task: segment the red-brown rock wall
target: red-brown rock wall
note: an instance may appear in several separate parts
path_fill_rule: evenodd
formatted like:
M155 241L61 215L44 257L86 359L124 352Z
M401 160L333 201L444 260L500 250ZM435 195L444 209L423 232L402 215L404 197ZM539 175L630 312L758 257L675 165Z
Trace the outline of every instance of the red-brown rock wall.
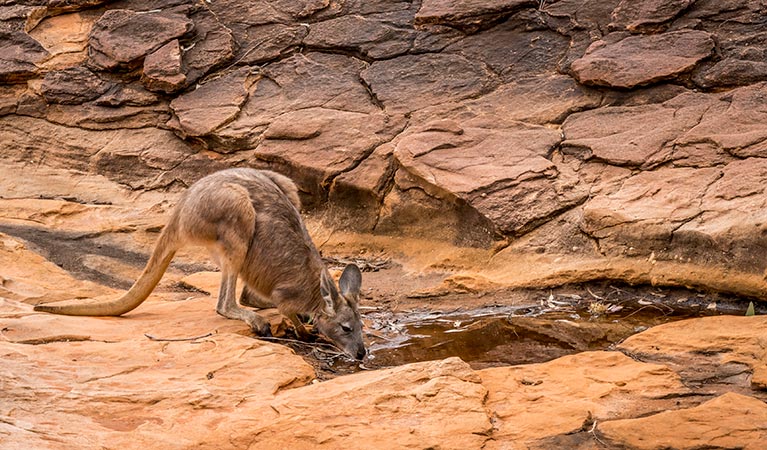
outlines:
M138 190L179 188L214 170L235 165L276 169L296 179L309 209L331 209L337 226L383 234L403 234L451 241L461 245L488 246L497 241L541 240L542 226L564 220L566 229L592 244L588 251L608 256L653 258L719 267L758 275L766 268L764 167L767 149L767 5L762 1L591 1L587 0L474 2L428 0L412 2L304 1L116 1L20 2L9 0L0 5L0 138L3 160L98 173ZM571 253L573 235L548 240L547 253Z

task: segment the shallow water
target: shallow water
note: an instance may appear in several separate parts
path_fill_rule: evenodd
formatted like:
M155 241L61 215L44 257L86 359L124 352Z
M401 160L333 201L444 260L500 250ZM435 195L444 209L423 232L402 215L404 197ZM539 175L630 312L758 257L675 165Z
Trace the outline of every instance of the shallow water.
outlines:
M545 362L562 356L590 350L606 350L630 336L650 327L673 321L718 314L744 314L749 302L742 299L705 295L683 290L674 291L628 290L611 287L600 292L597 301L592 290L585 290L578 294L571 293L543 296L537 303L520 306L497 305L447 311L418 309L395 312L387 309L374 309L363 312L369 352L362 364L342 358L327 358L302 352L318 371L318 376L323 379L361 370L379 369L415 362L459 357L476 369L491 367ZM762 315L764 307L759 306L757 313Z

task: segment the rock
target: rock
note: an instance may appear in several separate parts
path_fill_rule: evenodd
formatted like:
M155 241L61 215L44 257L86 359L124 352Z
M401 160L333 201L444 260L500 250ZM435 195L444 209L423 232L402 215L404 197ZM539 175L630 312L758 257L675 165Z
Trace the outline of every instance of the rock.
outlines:
M457 53L471 61L481 61L504 82L519 82L526 78L531 78L539 74L556 74L559 62L564 56L569 46L569 39L549 29L537 21L525 17L511 19L484 32L466 37L446 47L444 53ZM497 42L505 42L500 47Z
M181 51L178 40L174 39L147 56L144 61L142 76L142 81L148 90L169 93L175 92L182 89L186 86L187 79L184 73L182 73L181 56Z
M330 49L342 47L350 48L370 58L377 59L390 58L404 54L409 51L415 32L407 29L407 21L393 25L388 22L393 18L388 15L380 16L375 19L368 17L353 15L348 15L320 22L310 25L309 32L303 41L307 46L320 49ZM394 21L399 17L393 16Z
M464 2L453 0L425 0L415 16L415 24L421 26L434 24L452 26L470 31L474 31L484 25L491 24L495 21L525 7L537 6L534 1L526 0L512 0L494 1L476 0L468 2Z
M154 342L139 334L125 340L116 340L120 323L130 320L111 318L112 332L105 342L67 336L55 337L42 345L0 342L3 359L16 361L4 375L6 392L12 397L16 412L3 411L5 432L9 434L5 444L46 448L50 445L47 436L56 436L57 446L142 445L178 448L204 442L220 422L219 415L210 412L230 410L243 402L242 392L246 391L258 398L269 399L281 390L304 384L313 377L311 368L287 348L231 333L221 333L181 342ZM40 421L37 407L48 410L45 421ZM44 391L51 395L45 399L27 393ZM168 427L183 429L180 434L167 435ZM74 434L66 431L74 426L84 433ZM29 377L30 373L46 373L38 377ZM144 328L145 332L160 333L150 328Z
M683 12L690 7L694 0L683 0L663 1L655 0L638 3L625 0L621 1L612 13L613 22L609 25L613 28L624 29L633 32L650 31L657 28L679 16Z
M547 437L578 432L584 425L595 420L600 424L609 423L616 419L640 416L667 408L666 396L682 395L688 391L674 372L661 365L637 362L618 352L586 352L559 358L546 363L487 369L477 371L488 390L486 406L495 418L492 442L488 448L499 449L522 445L528 448L542 448L546 445L535 444Z
M767 63L760 61L743 60L734 58L728 58L714 64L712 67L701 70L694 79L697 84L705 88L717 86L742 86L767 80Z
M390 60L377 61L361 72L361 76L372 92L388 111L393 113L413 111L426 106L463 99L475 97L487 92L493 84L492 77L481 68L473 64L467 59L458 55L442 54L427 54L423 55L407 55Z
M297 184L302 192L310 193L312 198L321 197L333 178L356 167L362 161L378 146L392 138L404 126L401 122L382 113L368 114L320 108L309 108L286 113L273 120L263 134L264 139L253 153L253 161L257 166L265 164L291 176Z
M764 177L767 166L762 158L750 158L743 160L733 161L723 168L721 178L714 183L701 199L701 213L674 231L674 252L679 258L694 259L703 259L709 263L731 268L746 273L761 274L767 264L767 249L759 237L764 232L765 212L767 205L767 195L758 181Z
M15 113L18 104L21 97L27 90L27 86L20 84L11 84L13 85L0 86L0 116Z
M209 139L219 152L233 152L257 147L262 139L262 134L273 120L285 113L310 108L334 109L341 112L358 113L377 113L381 110L372 102L369 93L359 80L359 71L363 66L360 61L346 56L315 53L304 55L296 55L278 63L271 64L263 70L263 77L259 77L251 86L248 98L242 107L241 112L233 120L216 131ZM354 133L353 129L343 131Z
M447 360L421 363L385 370L357 374L351 379L339 378L280 395L269 404L271 419L253 427L236 427L229 424L223 428L219 439L226 435L236 448L258 436L259 442L267 447L281 446L288 442L295 448L333 448L355 446L362 442L374 449L383 445L395 448L479 448L488 439L485 435L492 427L483 405L484 398L487 393L478 376L463 362L456 357ZM377 416L375 426L360 418Z
M680 449L690 449L703 447L759 449L767 436L767 405L758 399L733 393L727 393L694 408L662 412L647 417L606 422L598 426L599 433L606 442L617 447L639 449L671 448Z
M94 101L94 104L98 106L109 106L113 107L128 106L148 106L160 103L160 100L156 94L148 91L139 83L133 83L131 84L122 84L114 87Z
M35 40L24 32L18 31L9 32L0 30L0 65L0 83L18 83L37 76L38 70L38 65L49 56L49 53Z
M575 40L589 40L587 35L585 38L576 30L599 30L601 35L601 30L607 30L609 24L612 20L612 15L615 8L619 5L621 0L610 0L606 1L594 0L561 0L553 3L545 2L542 9L547 14L557 20L556 25L568 31ZM566 19L567 22L561 24L560 19ZM579 43L576 47L580 47L583 43Z
M92 170L113 180L129 186L134 189L154 189L168 186L177 181L178 171L183 169L178 167L195 152L184 142L179 139L170 131L153 128L134 130L122 130L118 131L116 138L102 148L90 160L90 166Z
M641 36L627 36L617 33L606 36L603 40L597 41L588 48L585 55L572 63L571 68L574 75L581 83L619 88L631 88L656 83L691 70L701 61L711 55L714 48L714 41L709 33L691 30L680 30L657 35Z
M110 89L111 83L104 81L85 67L76 67L74 68L48 72L45 76L41 88L41 93L48 103L67 104L81 104L96 99Z
M725 385L727 390L739 390L743 393L751 393L750 389L761 390L767 389L767 363L764 358L765 352L765 342L764 327L767 322L767 316L740 317L734 316L715 316L670 323L652 328L642 333L630 337L620 344L621 349L644 360L661 362L674 368L689 384L704 384L713 389L717 383Z
M187 86L196 82L216 68L220 67L233 58L235 51L235 42L230 30L220 23L219 19L210 11L206 8L201 8L190 16L194 24L193 35L183 47L183 67Z
M701 200L708 190L721 175L721 170L716 168L699 169L683 168L670 168L640 173L627 179L617 191L596 196L584 205L583 214L582 230L600 242L600 246L611 254L620 255L649 255L653 252L675 254L671 244L674 231L701 213Z
M73 279L67 272L28 248L28 244L6 234L0 233L0 260L5 268L0 276L0 299L18 300L36 304L45 301L63 300L80 297L91 297L108 294L114 292L105 287L91 282ZM58 211L63 214L68 211Z
M86 51L89 32L100 15L99 11L83 11L64 14L45 18L29 32L30 36L39 42L50 54L50 58L42 63L43 68L51 70L61 70L82 65L88 60Z
M378 221L379 211L387 190L391 185L395 170L393 155L393 146L389 144L384 144L375 149L371 155L364 159L358 166L335 177L330 187L329 202L340 207L332 210L332 214L328 214L326 219L330 221L333 227L349 227L356 230L373 231Z
M676 140L688 130L696 126L712 103L710 98L693 94L683 95L665 103L624 107L611 107L599 108L569 116L563 125L565 139L561 145L567 153L579 155L581 159L597 159L612 165L646 168L652 168L675 158L675 153L680 150L675 146ZM721 162L723 155L715 153L705 153L698 151L696 165L711 166Z
M743 158L764 154L764 143L767 137L755 124L765 116L765 98L762 92L763 83L751 87L738 88L725 95L709 95L685 93L660 104L643 105L626 107L607 107L571 115L563 125L566 138L562 145L569 153L580 154L582 158L596 158L615 165L649 168L671 161L680 166L709 167L729 162L732 155Z
M760 157L767 155L767 132L757 124L762 120L767 119L767 95L765 91L767 83L760 83L749 86L735 89L725 94L714 96L716 102L711 104L703 115L699 123L681 135L675 143L679 146L685 148L705 149L734 155L739 158Z
M113 9L105 12L94 25L88 40L88 49L89 63L98 69L107 70L114 70L120 68L130 69L140 64L145 56L155 51L172 40L185 35L193 30L193 22L183 15L172 13L154 12L138 13L128 10Z
M575 118L576 111L595 109L601 104L603 95L598 92L579 84L570 77L559 75L548 77L539 77L501 85L493 92L476 99L472 99L461 102L452 102L416 111L411 116L419 123L424 123L438 118L460 120L484 116L491 117L501 117L507 120L513 120L540 125L561 123L565 118Z
M580 201L586 193L575 189L578 180L561 178L557 166L545 157L559 141L559 134L544 128L509 122L504 128L494 129L485 128L481 119L466 124L438 123L426 127L422 132L409 135L398 142L394 154L403 170L407 170L427 194L445 199L447 192L464 201L492 223L503 233L519 233L566 206Z
M239 113L242 106L248 98L248 89L253 82L249 68L242 68L202 85L197 89L178 97L171 102L170 106L176 116L169 125L183 137L201 137L210 134L233 120Z
M315 10L324 8L324 2L285 2L278 4L274 2L242 2L235 0L225 0L212 3L208 6L221 24L231 31L233 40L237 43L234 58L245 65L253 65L275 59L301 44L308 31L308 26L297 23L291 13L302 15L302 10L311 15Z

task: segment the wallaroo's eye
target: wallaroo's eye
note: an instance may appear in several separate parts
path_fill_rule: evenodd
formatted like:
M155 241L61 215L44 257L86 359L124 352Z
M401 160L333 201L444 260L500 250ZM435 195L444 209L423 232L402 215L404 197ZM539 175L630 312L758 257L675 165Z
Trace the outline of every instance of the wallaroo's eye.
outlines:
M349 326L345 324L342 324L341 327L342 331L346 333L350 333L352 330L353 329Z

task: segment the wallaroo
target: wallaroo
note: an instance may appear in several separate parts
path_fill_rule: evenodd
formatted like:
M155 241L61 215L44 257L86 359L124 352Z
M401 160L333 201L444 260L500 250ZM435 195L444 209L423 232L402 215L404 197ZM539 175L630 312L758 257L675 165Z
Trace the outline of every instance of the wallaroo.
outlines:
M312 317L317 330L351 357L362 359L366 353L362 335L362 324L357 305L361 286L361 273L357 266L350 264L344 270L337 286L330 276L302 221L297 187L289 178L271 171L237 168L213 173L192 184L183 195L159 237L149 261L138 279L123 297L108 302L37 305L34 310L67 315L118 316L129 312L144 302L159 282L178 249L187 244L206 246L221 267L222 277L216 310L221 316L245 321L257 335L266 336L271 335L269 323L254 311L240 306L234 298L238 276L245 283L240 302L247 306L262 307L274 305L293 323L299 336L306 338L308 334L298 316L305 315Z

